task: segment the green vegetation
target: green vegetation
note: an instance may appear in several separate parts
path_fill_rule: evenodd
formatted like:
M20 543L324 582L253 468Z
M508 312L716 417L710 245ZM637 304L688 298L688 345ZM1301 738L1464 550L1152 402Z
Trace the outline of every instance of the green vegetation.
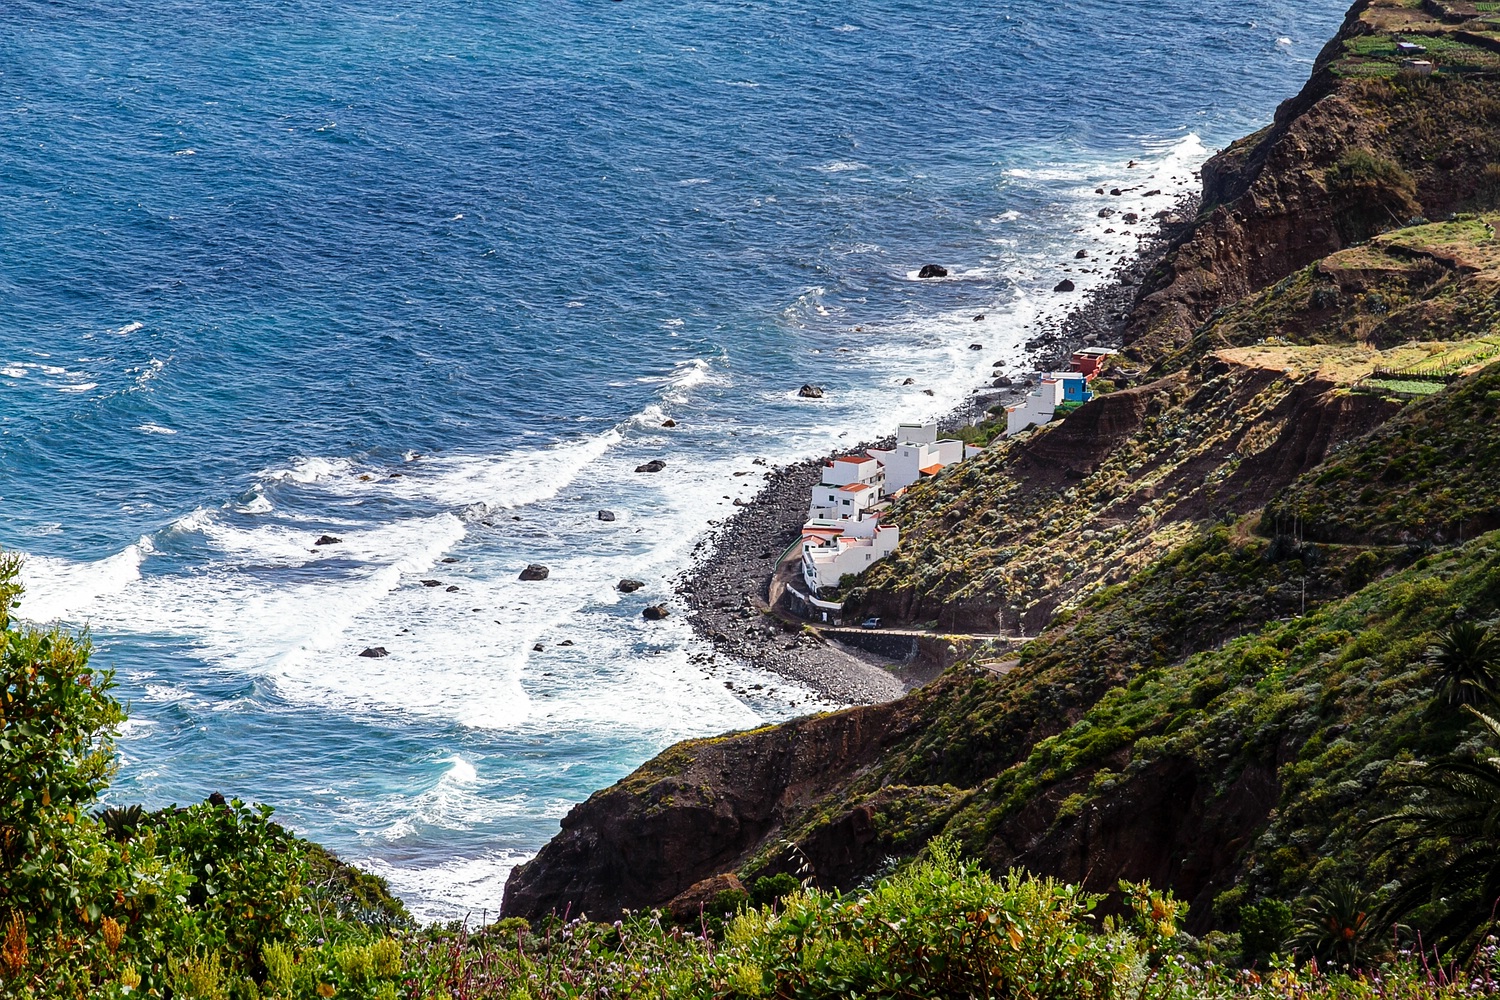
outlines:
M1390 544L1446 542L1499 526L1500 488L1500 419L1500 365L1495 365L1405 409L1395 419L1340 450L1332 459L1297 480L1267 506L1262 524L1297 522L1305 537L1321 541Z

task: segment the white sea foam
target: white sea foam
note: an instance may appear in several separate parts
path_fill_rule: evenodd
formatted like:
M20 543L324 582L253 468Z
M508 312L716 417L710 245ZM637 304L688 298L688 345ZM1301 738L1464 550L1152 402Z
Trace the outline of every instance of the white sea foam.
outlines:
M176 435L179 431L154 423L147 423L139 425L135 428L143 433L161 435Z
M360 863L387 880L393 889L409 902L409 909L418 920L468 919L472 925L497 915L507 878L514 867L531 859L532 853L500 849L477 857L448 860L435 865L397 864L378 856L361 859Z
M119 336L127 336L144 328L144 323L139 321L132 321L116 329L109 331L112 335Z
M149 550L150 542L144 539L113 556L93 562L74 562L53 557L31 556L24 561L20 578L26 590L20 605L20 613L29 620L40 623L76 619L80 610L89 607L100 598L120 594L140 578L140 568L144 552Z

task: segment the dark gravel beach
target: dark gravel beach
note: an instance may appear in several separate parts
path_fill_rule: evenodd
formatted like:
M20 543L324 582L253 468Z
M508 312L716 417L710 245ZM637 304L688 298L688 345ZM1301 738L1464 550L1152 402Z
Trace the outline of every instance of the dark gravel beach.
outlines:
M782 552L797 539L807 514L809 492L821 477L822 457L772 469L761 490L699 545L696 562L676 586L695 629L723 653L807 686L824 697L849 704L882 702L897 697L923 676L864 653L821 640L765 612L769 583ZM1126 319L1144 281L1197 210L1196 199L1185 199L1171 214L1164 213L1154 234L1142 239L1139 251L1115 268L1109 281L1090 292L1082 303L1063 317L1041 324L1026 341L1037 373L1066 367L1072 352L1085 345L1119 346ZM1029 392L1029 381L1006 389L984 389L960 403L941 423L950 428L973 422L993 406ZM839 450L838 454L861 451L867 444Z

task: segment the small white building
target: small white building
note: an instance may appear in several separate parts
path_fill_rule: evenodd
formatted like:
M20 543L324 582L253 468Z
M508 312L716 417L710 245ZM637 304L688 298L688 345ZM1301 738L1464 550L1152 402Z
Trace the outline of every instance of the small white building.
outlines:
M885 470L885 488L887 493L894 493L916 482L924 475L933 475L944 467L961 461L972 453L977 453L978 449L966 449L964 442L954 439L938 440L936 423L921 424L902 424L898 426L895 446L891 449L870 449L870 455L880 460Z
M804 526L802 534L802 576L814 597L823 587L837 587L845 576L860 573L895 550L899 541L899 529L893 525L882 525L878 514L855 520L809 520Z
M1007 435L1012 436L1025 430L1031 425L1040 426L1052 421L1058 406L1065 402L1084 403L1093 398L1093 393L1087 389L1087 378L1080 372L1054 372L1044 377L1037 388L1016 405L1007 407Z
M836 520L857 519L870 511L883 500L886 475L880 461L870 455L841 457L825 463L820 483L813 488L808 517L812 519Z

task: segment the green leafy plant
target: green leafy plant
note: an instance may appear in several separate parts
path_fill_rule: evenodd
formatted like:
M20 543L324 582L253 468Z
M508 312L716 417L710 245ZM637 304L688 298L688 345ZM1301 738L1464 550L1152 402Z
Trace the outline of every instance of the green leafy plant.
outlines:
M1428 658L1438 672L1437 695L1448 704L1479 705L1491 697L1491 689L1496 685L1500 669L1500 639L1490 630L1472 622L1462 621L1445 630L1427 651Z

